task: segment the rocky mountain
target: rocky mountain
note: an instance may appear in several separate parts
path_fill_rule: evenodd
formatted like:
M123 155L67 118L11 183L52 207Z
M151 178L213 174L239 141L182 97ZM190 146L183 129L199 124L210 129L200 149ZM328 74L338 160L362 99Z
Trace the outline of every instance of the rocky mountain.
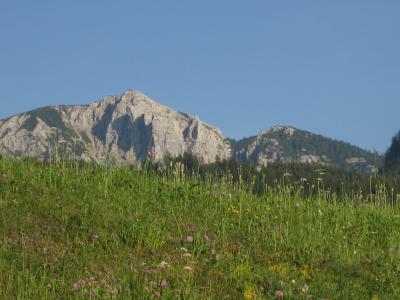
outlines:
M165 155L177 156L189 152L201 158L205 164L216 160L233 158L239 161L251 160L264 165L270 162L298 162L336 165L360 171L375 172L381 160L380 156L343 142L337 141L291 127L277 126L261 132L256 136L236 141L226 139L218 129L203 122L197 118L171 109L152 100L138 91L128 90L120 96L110 96L89 105L52 106L41 108L0 121L0 154L20 157L32 156L45 160L65 154L87 161L101 161L110 157L118 164L142 164L149 156L156 161L162 161Z
M382 159L377 153L372 153L345 142L335 140L319 135L292 127L286 126L276 126L269 129L262 131L255 136L243 139L239 141L231 141L234 155L236 160L241 161L246 161L250 160L263 165L270 163L286 163L291 162L310 163L341 166L352 170L366 172L375 172L377 171Z
M188 152L201 157L205 163L213 162L217 157L224 159L231 157L231 149L229 144L218 129L203 122L196 118L173 110L152 100L138 91L129 90L120 96L110 96L89 105L55 106L41 108L9 118L0 123L0 153L16 156L31 156L47 159L58 153L73 153L75 157L89 161L98 161L107 157L112 157L118 163L143 163L150 154L156 162L162 160L166 153L176 156Z

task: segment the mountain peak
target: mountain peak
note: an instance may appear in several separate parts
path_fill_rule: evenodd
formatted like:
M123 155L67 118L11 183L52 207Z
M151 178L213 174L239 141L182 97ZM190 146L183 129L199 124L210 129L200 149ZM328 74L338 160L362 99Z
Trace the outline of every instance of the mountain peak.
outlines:
M380 157L374 154L360 148L341 141L334 140L323 136L289 126L276 125L268 129L263 130L256 136L250 139L244 139L236 143L243 146L235 154L236 159L240 161L246 161L251 160L264 165L273 162L287 163L291 162L312 163L341 166L353 170L371 172L376 172Z
M109 107L122 107L123 111L127 106L144 107L142 108L149 107L162 106L161 104L151 99L141 92L137 90L133 89L128 89L119 96L107 96L101 99L90 104L89 106L97 110L109 110Z
M144 97L144 93L141 92L141 91L134 89L128 89L121 95L143 95Z
M141 92L137 90L133 89L129 89L125 91L120 97L122 101L130 101L134 100L154 102L151 99Z
M258 136L262 136L271 133L281 132L283 131L285 135L291 136L294 134L297 129L293 127L289 126L278 125L274 125L273 127L265 129L260 132L259 132Z
M135 90L127 90L119 96L109 96L87 106L76 105L48 107L17 116L0 127L0 152L17 156L32 156L46 159L51 156L51 152L55 145L50 144L64 141L63 150L82 159L98 161L106 157L113 157L117 163L128 164L143 163L151 153L153 160L161 161L167 153L173 156L183 155L185 152L192 153L200 157L207 163L214 162L216 158L226 159L231 156L230 146L218 129L193 118L188 117L151 99L139 91ZM53 132L57 132L57 140L49 141L49 136L54 136Z

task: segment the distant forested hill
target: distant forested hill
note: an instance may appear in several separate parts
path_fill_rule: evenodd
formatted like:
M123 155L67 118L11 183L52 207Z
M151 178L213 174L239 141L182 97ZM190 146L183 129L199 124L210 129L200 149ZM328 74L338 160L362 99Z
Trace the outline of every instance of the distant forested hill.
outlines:
M272 128L261 132L256 136L236 141L231 140L232 147L234 150L235 159L241 162L249 161L250 160L265 166L269 163L289 163L293 162L318 164L327 165L333 165L346 168L346 169L364 172L376 172L382 164L382 157L377 153L370 152L346 142L334 140L320 135L286 126L276 126Z

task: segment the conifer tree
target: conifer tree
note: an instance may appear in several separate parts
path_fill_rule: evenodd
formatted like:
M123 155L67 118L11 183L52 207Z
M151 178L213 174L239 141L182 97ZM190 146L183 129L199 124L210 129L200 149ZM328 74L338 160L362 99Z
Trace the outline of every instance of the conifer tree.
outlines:
M385 155L384 162L384 167L385 171L393 172L394 171L400 171L400 131L392 138L392 141L391 145L387 151Z

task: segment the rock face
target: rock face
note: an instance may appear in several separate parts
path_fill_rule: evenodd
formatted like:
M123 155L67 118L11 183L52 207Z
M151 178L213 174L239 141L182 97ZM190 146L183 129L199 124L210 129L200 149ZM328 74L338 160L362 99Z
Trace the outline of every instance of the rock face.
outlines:
M152 100L138 91L129 90L119 97L111 96L87 106L56 106L42 108L7 119L0 123L0 152L16 156L32 156L46 159L58 153L73 153L75 157L89 161L98 161L107 157L111 157L118 163L143 163L149 155L156 161L162 160L167 153L174 156L189 152L201 157L205 163L213 162L217 158L226 159L232 156L230 146L218 129L207 124L196 118L175 111Z
M235 149L235 159L239 161L246 161L250 160L262 165L266 165L269 163L287 163L294 162L341 166L352 170L364 172L376 172L381 158L380 156L344 142L334 140L318 135L291 127L285 126L275 126L270 129L262 131L256 136L244 139L240 141L232 143Z

